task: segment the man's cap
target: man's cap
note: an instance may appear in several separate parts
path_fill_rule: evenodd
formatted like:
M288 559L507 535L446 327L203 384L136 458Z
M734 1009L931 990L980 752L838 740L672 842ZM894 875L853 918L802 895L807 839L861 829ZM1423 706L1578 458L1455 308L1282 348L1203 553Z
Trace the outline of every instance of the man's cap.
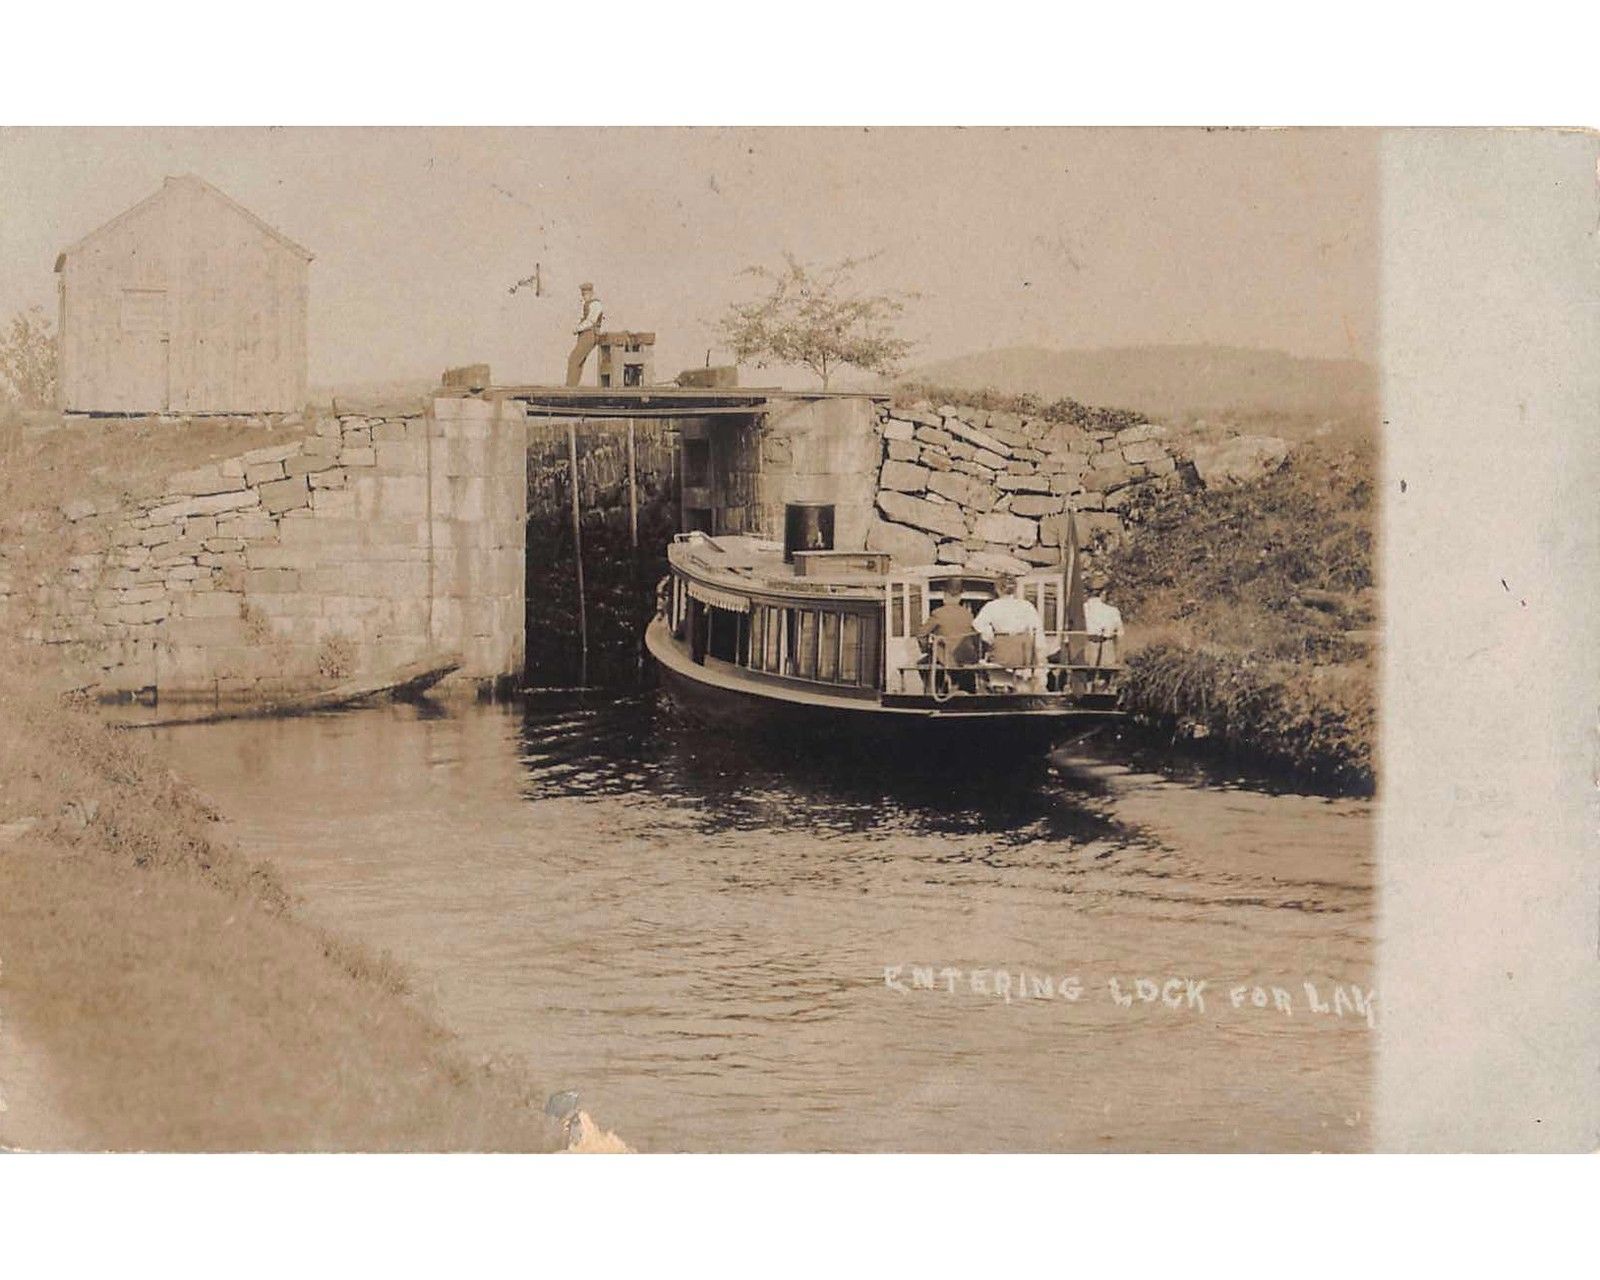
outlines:
M594 290L594 286L592 282L585 282L579 285L580 291L588 291L592 292Z

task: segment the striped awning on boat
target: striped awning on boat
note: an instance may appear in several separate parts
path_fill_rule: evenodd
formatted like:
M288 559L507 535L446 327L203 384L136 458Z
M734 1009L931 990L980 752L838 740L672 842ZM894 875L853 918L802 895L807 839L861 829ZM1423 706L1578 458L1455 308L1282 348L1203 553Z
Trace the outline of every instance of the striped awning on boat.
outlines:
M740 613L746 613L750 610L748 598L704 585L692 579L687 579L686 584L689 595L705 604L725 610Z

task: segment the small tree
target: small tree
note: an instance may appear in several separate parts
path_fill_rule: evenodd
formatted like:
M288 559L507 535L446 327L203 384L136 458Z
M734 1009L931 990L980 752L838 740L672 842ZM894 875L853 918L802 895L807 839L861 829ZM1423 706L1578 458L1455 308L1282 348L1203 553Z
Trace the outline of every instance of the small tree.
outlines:
M25 407L47 408L55 406L57 390L57 340L52 323L40 307L34 306L15 315L0 338L0 393Z
M887 377L895 376L914 344L891 333L891 323L905 311L900 295L860 293L853 285L854 270L872 259L845 259L832 265L810 267L786 252L782 270L753 265L740 274L765 281L769 289L761 298L731 305L719 327L736 360L761 368L773 364L804 365L819 377L825 391L839 366L850 366Z

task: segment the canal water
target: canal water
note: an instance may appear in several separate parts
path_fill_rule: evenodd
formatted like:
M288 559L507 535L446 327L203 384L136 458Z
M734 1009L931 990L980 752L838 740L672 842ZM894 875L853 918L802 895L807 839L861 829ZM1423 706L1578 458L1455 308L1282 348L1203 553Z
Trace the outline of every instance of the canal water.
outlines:
M404 705L310 717L157 730L157 742L223 814L238 845L277 864L311 919L395 953L412 970L421 996L472 1052L519 1056L551 1091L576 1087L586 1108L642 1151L1361 1150L1369 1143L1369 1080L1382 992L1372 997L1374 911L1371 803L1301 795L1158 758L1133 760L1113 746L995 768L995 761L840 754L837 745L756 743L688 726L654 693L582 703L545 699L518 705Z

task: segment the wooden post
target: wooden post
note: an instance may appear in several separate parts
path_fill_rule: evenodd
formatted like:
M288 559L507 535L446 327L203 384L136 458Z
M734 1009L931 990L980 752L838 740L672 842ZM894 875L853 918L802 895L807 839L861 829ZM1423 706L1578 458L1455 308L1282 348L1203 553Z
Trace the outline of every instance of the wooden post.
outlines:
M634 552L638 551L638 519L636 467L635 422L631 417L627 424L627 452L630 534L631 545Z
M629 585L636 601L640 597L638 544L638 515L636 459L635 420L629 417L627 424L627 459L631 555ZM642 680L644 669L644 654L642 644L636 640L636 680ZM644 620L648 625L649 617L648 613Z
M580 687L588 687L588 647L580 508L579 479L576 440L576 421L568 421L568 443L571 501L571 511L574 545L578 624L580 639Z

